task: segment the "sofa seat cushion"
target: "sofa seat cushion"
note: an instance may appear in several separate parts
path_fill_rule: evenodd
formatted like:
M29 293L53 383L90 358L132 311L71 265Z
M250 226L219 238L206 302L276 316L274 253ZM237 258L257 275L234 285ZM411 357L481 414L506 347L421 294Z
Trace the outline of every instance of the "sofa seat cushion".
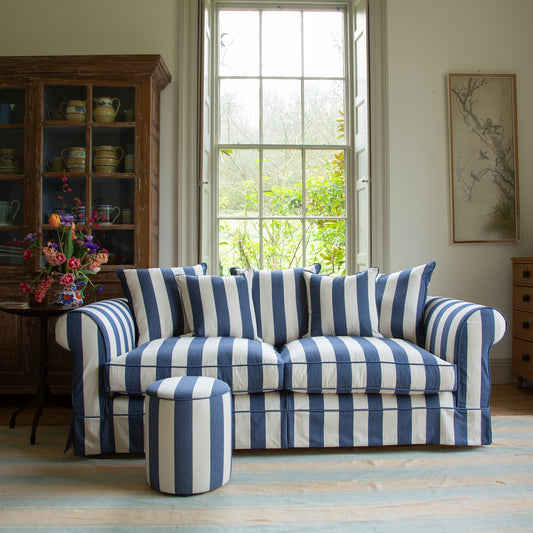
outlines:
M401 339L341 336L337 337L322 336L300 339L287 344L281 354L285 362L285 375L284 388L295 392L316 393L369 393L392 394L425 394L456 390L456 367L408 341Z
M113 358L105 364L106 370L106 387L109 392L132 394L143 394L149 384L163 378L179 376L206 376L220 379L228 383L234 393L247 393L264 392L281 389L283 384L283 362L279 354L272 346L260 341L226 337L188 337L184 336L155 340L138 347L126 354Z

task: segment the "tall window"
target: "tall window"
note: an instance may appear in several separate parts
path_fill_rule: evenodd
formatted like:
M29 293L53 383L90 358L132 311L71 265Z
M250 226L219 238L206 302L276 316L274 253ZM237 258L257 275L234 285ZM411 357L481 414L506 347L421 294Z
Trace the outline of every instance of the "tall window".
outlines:
M216 40L213 83L215 90L213 148L216 182L214 206L219 273L226 274L231 266L272 269L303 266L316 261L322 263L322 273L343 274L347 269L347 254L354 254L356 202L356 174L357 161L351 124L357 119L352 79L349 4L314 6L280 5L233 4L226 2L215 5Z

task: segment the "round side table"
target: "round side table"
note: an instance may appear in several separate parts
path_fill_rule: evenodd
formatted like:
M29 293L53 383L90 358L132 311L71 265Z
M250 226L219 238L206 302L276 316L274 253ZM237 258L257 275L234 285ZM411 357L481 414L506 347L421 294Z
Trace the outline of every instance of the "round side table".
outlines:
M47 337L48 327L48 319L51 317L57 317L70 309L55 306L39 307L23 307L15 303L4 302L0 302L0 311L25 317L37 317L40 322L40 338L38 358L39 381L36 392L26 405L17 409L11 417L9 424L10 428L14 428L17 415L23 410L35 407L36 411L33 420L30 441L31 445L35 444L36 429L46 401L51 395L51 391L48 382L48 341Z

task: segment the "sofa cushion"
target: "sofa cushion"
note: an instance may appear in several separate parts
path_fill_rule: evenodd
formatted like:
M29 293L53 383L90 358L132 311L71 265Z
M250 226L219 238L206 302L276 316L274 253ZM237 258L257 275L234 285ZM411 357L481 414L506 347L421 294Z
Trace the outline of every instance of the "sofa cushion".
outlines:
M208 266L204 263L192 267L159 268L141 269L120 269L116 270L134 317L139 345L155 339L181 335L189 329L184 319L178 288L174 279L178 274L199 275L204 275Z
M251 281L253 274L253 270L247 270L240 276L193 276L181 275L176 277L186 317L195 335L206 337L217 337L222 336L260 340L257 334L256 322L251 292Z
M252 282L252 293L259 336L266 342L275 346L282 346L288 342L303 337L308 329L308 314L305 282L303 276L304 271L318 274L321 268L320 264L316 263L306 268L299 268L275 270L255 270ZM242 269L233 268L229 271L234 275L241 273Z
M284 388L291 391L310 393L369 393L392 394L422 394L456 390L456 367L406 340L371 337L327 337L323 336L300 339L289 343L283 350L281 354L285 363L285 373Z
M283 382L283 363L279 354L271 345L255 340L220 337L174 337L165 339L158 339L136 348L127 354L116 357L105 363L106 375L106 387L109 392L133 394L143 394L149 384L163 378L178 376L206 376L220 379L228 383L234 393L254 393L281 389Z
M379 331L385 337L406 339L423 347L423 316L425 303L432 274L436 264L434 261L430 263L394 273L383 275L378 275L376 283L376 297L379 319Z
M325 335L340 336L344 335L363 336L381 336L378 330L378 319L375 292L376 277L378 272L378 268L372 268L351 276L344 276L332 277L304 272L304 277L306 284L309 315L309 330L306 336L320 336Z

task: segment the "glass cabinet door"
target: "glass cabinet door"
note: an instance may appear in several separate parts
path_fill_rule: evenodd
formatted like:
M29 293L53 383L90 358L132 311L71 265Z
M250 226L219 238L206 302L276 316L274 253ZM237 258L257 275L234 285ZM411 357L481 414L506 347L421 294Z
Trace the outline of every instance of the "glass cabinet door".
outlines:
M24 207L23 203L24 195L24 171L25 119L25 102L26 92L24 88L14 88L4 89L0 88L0 266L22 265L22 248L12 244L22 239Z
M109 251L109 265L130 265L134 263L135 237L135 184L137 177L135 171L135 106L136 88L119 86L79 86L49 85L44 88L42 143L42 223L46 230L51 213L61 211L67 214L72 214L79 225L91 224L91 230L96 241ZM65 172L68 176L68 188L64 187Z

